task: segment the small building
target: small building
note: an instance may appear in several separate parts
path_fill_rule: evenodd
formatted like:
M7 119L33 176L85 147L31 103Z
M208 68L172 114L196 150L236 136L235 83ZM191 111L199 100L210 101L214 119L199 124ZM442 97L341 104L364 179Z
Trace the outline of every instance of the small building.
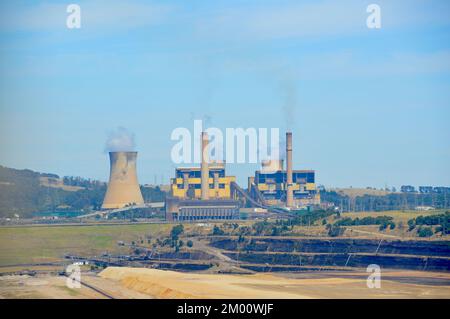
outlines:
M408 185L402 185L401 188L401 192L404 193L415 193L416 191L414 186Z
M417 206L416 205L415 210L420 211L427 211L434 210L435 208L431 206Z
M433 189L434 193L443 194L449 194L450 192L450 187L434 187Z
M194 199L181 200L173 197L166 200L166 220L170 221L193 222L207 220L228 220L239 219L239 202L231 199L208 200Z
M431 186L419 186L419 192L422 194L428 194L433 192L433 187Z

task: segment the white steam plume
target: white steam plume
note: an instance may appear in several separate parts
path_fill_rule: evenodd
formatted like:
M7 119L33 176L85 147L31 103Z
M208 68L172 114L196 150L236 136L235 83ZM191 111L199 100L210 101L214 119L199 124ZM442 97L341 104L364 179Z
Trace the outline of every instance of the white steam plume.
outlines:
M109 132L105 147L105 152L128 152L135 151L135 138L134 134L123 127L118 127L116 130Z

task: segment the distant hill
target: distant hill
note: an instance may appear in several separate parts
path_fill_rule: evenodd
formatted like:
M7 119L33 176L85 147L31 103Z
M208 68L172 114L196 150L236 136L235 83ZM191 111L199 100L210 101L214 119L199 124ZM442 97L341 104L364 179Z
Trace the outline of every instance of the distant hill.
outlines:
M394 193L394 192L384 190L380 190L371 188L336 188L334 189L329 189L345 196L354 197L367 195L372 196L385 196Z
M58 188L69 191L76 191L80 190L85 189L85 187L68 185L64 184L64 179L52 177L39 177L39 181L41 186L56 188Z
M450 194L442 193L430 193L426 194L414 193L408 193L390 192L381 190L353 188L339 189L322 190L320 193L322 202L333 203L343 211L376 211L399 210L413 210L420 207L433 207L437 209L445 209L450 208Z
M35 212L46 211L71 210L78 211L84 209L98 208L101 204L106 188L106 184L97 184L91 189L69 185L65 185L58 175L52 174L35 172L27 169L21 170L0 166L0 217L12 217L17 214L21 217L30 217Z
M85 211L100 209L106 190L107 183L94 180L86 179L79 177L65 177L61 178L55 174L41 173L26 169L21 170L5 167L0 165L0 217L13 217L18 214L21 217L31 217L35 213L39 212L74 211ZM158 188L141 187L145 201L159 201L164 200L165 194Z

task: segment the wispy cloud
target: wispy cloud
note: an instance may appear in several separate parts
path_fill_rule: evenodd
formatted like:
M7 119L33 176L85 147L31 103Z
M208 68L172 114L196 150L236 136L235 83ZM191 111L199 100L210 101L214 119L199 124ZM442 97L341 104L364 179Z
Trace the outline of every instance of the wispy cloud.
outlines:
M263 39L322 36L347 35L367 31L366 20L369 14L366 10L367 6L375 1L346 0L340 1L325 1L303 2L295 1L281 4L277 2L271 5L237 6L215 13L214 12L207 18L199 20L196 24L198 35L212 35L220 37ZM419 27L425 25L432 26L450 24L450 3L446 1L409 1L403 0L391 1L379 0L374 2L381 6L382 26L387 29L398 28L404 26L414 26Z
M273 38L284 37L305 36L321 34L331 34L344 31L358 26L356 10L359 8L352 6L342 5L341 2L324 2L309 4L301 4L297 2L292 4L286 5L257 6L251 7L235 7L219 13L201 21L197 25L199 34L204 34L213 33L220 36L232 35L237 37L242 36L246 36L258 39L263 38ZM360 28L365 24L359 23Z
M426 53L408 52L394 52L383 57L369 59L365 56L348 51L331 52L315 55L311 55L299 58L299 62L294 67L301 78L310 79L316 79L371 78L375 77L386 78L400 76L409 76L439 74L450 74L450 51L445 50L443 51Z
M258 72L270 77L278 77L280 73L289 70L290 74L294 74L295 78L303 80L364 78L383 77L388 78L394 76L407 76L441 74L450 74L450 50L442 50L434 52L394 52L369 59L368 60L367 55L349 50L334 50L330 52L307 54L300 54L294 59L283 59L282 61L272 58L265 58L239 59L229 60L220 71L225 72Z
M301 37L313 37L343 35L349 35L361 32L368 32L366 21L368 14L365 10L369 4L374 2L380 5L382 17L382 28L388 30L404 27L438 26L450 24L450 2L445 0L398 0L394 1L382 0L345 0L335 1L331 0L315 1L259 1L253 4L237 1L227 1L226 5L204 6L199 9L189 4L173 3L162 1L131 0L127 1L115 0L79 0L74 2L81 6L82 16L82 27L90 31L103 30L124 30L158 24L168 25L177 24L179 31L190 37L193 29L197 37L224 40L245 38L254 40ZM54 31L65 27L67 2L54 1L31 4L24 2L0 3L0 31Z
M74 2L81 6L81 14L82 28L86 28L92 31L110 29L127 29L161 23L174 8L174 6L146 2L138 0L127 1L111 0L95 0ZM1 4L0 22L0 27L2 31L29 31L31 32L64 30L68 14L66 11L68 3L62 3L47 2L34 5L17 4Z

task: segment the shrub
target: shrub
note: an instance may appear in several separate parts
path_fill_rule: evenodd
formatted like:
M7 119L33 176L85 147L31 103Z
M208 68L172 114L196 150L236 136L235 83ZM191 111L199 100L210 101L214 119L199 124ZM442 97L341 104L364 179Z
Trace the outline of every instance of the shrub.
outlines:
M418 232L419 237L429 237L433 235L433 231L432 231L431 227L421 227Z
M221 228L216 225L215 225L213 229L213 231L212 235L224 235L225 233Z
M412 220L408 220L408 231L412 231L415 227L416 226L415 223L415 219L410 219Z
M281 231L279 227L274 226L272 229L272 236L279 236L281 235Z
M336 222L335 224L339 226L349 226L368 225L384 225L384 224L388 225L392 222L393 218L394 217L388 216L381 216L373 217L369 216L361 219L357 218L354 219L354 220L349 217L343 218Z
M328 235L331 237L337 237L343 235L345 228L339 226L333 225L328 224L327 226L328 230Z
M256 222L252 227L254 231L255 235L262 235L268 231L272 231L272 224L266 221L261 221L263 222Z
M442 232L443 235L449 234L450 216L450 212L448 212L448 211L443 214L426 216L419 216L415 219L408 220L409 230L410 231L415 228L416 225L423 226L423 225L432 226L439 226L435 229L439 231L437 232Z

